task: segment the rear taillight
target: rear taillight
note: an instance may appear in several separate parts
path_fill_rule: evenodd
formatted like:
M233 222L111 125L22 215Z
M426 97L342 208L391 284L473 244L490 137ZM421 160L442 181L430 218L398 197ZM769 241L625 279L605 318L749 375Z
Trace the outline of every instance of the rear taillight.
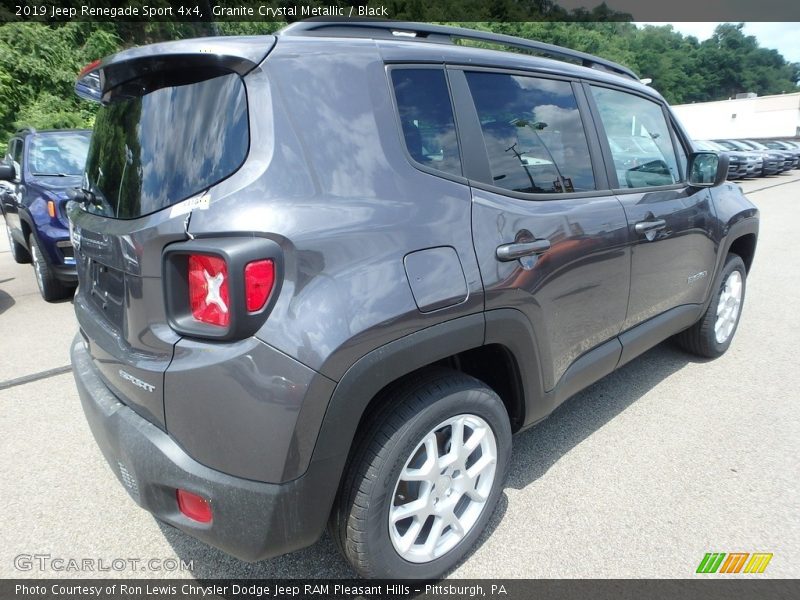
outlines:
M195 254L188 257L188 275L190 308L194 319L200 322L221 327L227 327L230 322L230 308L228 271L226 263L221 257Z
M266 259L249 262L245 267L245 289L246 305L248 312L255 312L263 308L272 290L275 280L275 273L274 262L270 259Z
M100 65L101 61L102 60L98 59L91 62L86 65L80 70L78 74L78 78L83 76L90 71Z
M241 235L219 238L199 238L171 244L165 249L163 257L164 291L167 318L172 329L181 335L225 341L239 340L255 334L264 324L279 296L283 277L283 256L281 248L276 242L262 237Z

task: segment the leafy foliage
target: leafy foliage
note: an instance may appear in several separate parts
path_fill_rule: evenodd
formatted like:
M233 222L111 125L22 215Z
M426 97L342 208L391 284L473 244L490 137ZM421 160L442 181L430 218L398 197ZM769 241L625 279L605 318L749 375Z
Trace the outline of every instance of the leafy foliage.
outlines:
M550 0L493 0L463 0L463 13L452 7L448 0L436 4L425 0L392 0L394 14L397 18L438 20L449 14L482 14L486 20L459 25L544 41L598 55L629 66L642 77L652 78L654 85L672 104L723 99L741 92L754 92L760 95L799 91L800 64L789 63L776 51L759 47L756 39L743 33L741 24L725 24L718 26L713 37L703 42L675 31L671 26L649 26L641 28L619 19L628 17L601 6L590 11L583 10L567 13ZM92 60L131 46L166 40L207 35L249 35L271 33L282 23L221 21L217 23L199 22L98 23L74 22L59 24L9 22L0 26L0 141L5 140L17 128L24 125L39 127L87 127L93 124L95 107L77 98L73 92L74 79L80 68ZM539 15L540 21L513 22L523 16Z

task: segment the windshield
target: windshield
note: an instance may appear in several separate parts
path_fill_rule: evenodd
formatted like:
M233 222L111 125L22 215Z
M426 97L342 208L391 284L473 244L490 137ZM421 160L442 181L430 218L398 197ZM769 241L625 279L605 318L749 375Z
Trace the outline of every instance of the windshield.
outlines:
M77 176L82 173L86 160L89 144L90 136L89 132L45 132L33 135L29 143L28 156L28 168L33 176Z
M718 142L722 145L727 148L734 150L752 151L753 148L744 144L740 142L728 140Z
M761 143L749 140L745 140L747 141L742 142L756 149L763 150L769 149L767 147L762 144Z
M141 80L126 83L116 93L112 90L109 103L101 108L96 118L86 169L84 187L90 192L86 209L104 216L126 219L147 215L198 194L239 169L249 149L249 134L245 88L239 75L228 73L208 79L192 81L191 74L177 74L183 84L163 85L169 74L161 76L157 82Z
M700 147L706 150L720 151L724 151L729 150L720 144L712 141L704 140L697 143L702 145Z

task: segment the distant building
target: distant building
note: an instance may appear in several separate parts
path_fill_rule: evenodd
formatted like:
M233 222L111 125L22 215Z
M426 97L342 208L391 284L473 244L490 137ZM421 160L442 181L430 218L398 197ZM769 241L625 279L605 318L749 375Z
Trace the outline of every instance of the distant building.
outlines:
M800 92L788 94L756 97L751 94L739 94L736 99L673 106L676 115L692 137L698 139L741 138L800 138Z

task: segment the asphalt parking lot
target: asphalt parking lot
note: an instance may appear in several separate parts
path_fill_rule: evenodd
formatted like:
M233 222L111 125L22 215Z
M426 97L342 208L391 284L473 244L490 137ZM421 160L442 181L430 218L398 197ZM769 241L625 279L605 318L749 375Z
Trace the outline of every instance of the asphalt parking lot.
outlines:
M504 495L479 548L452 573L453 577L537 577L566 578L691 577L706 552L769 552L775 555L762 577L800 578L800 414L798 410L800 319L798 296L800 173L747 181L741 185L761 210L762 228L740 327L729 353L714 362L699 361L664 343L567 402L545 423L516 437L510 475ZM34 560L31 570L19 570L18 555L48 555L52 558L95 559L96 569L119 558L141 560L137 567L105 571L101 576L199 577L349 577L353 575L327 536L307 550L255 564L243 563L156 522L133 503L107 467L86 425L70 372L62 372L30 381L18 379L68 366L68 346L77 328L71 303L47 304L39 297L31 266L14 264L2 235L0 260L0 471L3 475L0 511L0 577L98 576L98 572L40 570ZM140 564L172 558L191 562L191 568L166 571Z

